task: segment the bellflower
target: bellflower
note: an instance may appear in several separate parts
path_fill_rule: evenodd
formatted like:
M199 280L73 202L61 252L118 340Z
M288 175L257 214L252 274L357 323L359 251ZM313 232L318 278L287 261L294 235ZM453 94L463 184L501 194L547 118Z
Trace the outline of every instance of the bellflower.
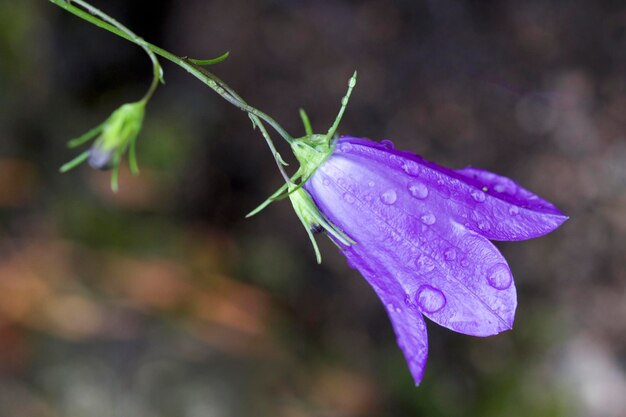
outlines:
M412 153L396 150L389 141L378 142L344 136L319 152L318 162L303 175L306 180L299 194L307 194L324 223L302 216L298 207L294 206L302 221L313 229L325 228L352 266L358 270L371 285L385 306L415 382L420 384L429 352L424 316L437 323L456 332L476 336L490 336L512 328L517 302L513 277L507 262L490 240L515 241L537 237L553 231L568 218L555 206L523 188L510 179L487 171L474 168L452 170L428 161ZM300 144L293 149L302 162L308 159L307 153L298 148L315 149L310 146ZM316 211L309 206L307 213Z
M182 67L230 103L246 112L265 139L285 180L285 184L248 216L257 213L273 201L289 198L300 220L309 234L319 262L321 257L312 232L325 231L345 255L352 266L359 270L376 292L385 306L415 382L419 384L423 376L428 350L426 328L423 316L454 331L475 336L488 336L512 328L517 301L513 277L506 261L489 240L523 240L543 235L555 229L567 219L555 206L524 189L511 180L484 170L470 168L451 170L427 161L411 153L395 150L389 141L378 143L369 140L346 137L336 139L335 134L356 81L356 72L351 78L338 115L326 134L314 134L306 114L301 110L306 136L293 138L271 117L250 105L220 79L200 66L214 64L226 58L229 54L210 60L196 60L178 56L143 40L114 19L82 0L50 0L55 4L79 17L132 42L144 49L152 62L154 79L141 101L125 104L112 113L105 122L69 143L69 147L77 147L93 140L92 146L61 167L63 173L86 161L94 168L113 170L111 187L116 191L120 162L128 151L131 172L138 173L134 144L143 122L145 107L163 76L156 54ZM283 169L284 161L274 146L264 124L273 128L291 147L300 164L296 173L290 178Z

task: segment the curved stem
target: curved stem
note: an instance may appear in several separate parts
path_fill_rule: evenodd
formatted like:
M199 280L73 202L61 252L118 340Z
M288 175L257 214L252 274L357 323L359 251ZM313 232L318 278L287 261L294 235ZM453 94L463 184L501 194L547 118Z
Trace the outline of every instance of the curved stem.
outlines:
M75 15L93 24L114 34L146 48L152 52L172 62L181 67L204 83L227 101L240 109L249 113L268 123L284 140L291 144L294 140L273 118L261 111L249 105L231 94L232 90L222 82L215 81L217 77L207 71L203 71L197 66L187 60L159 47L141 39L139 41L112 24L107 22L92 14L86 12L64 0L49 0L54 4ZM78 4L85 4L80 0L73 0Z
M283 167L284 161L275 147L264 125L257 115L249 113L249 115L254 125L259 128L260 131L272 153L280 173L286 183L290 184L291 180ZM225 83L221 79L205 70L204 68L198 67L198 70L209 76L223 88L232 96L244 104L248 104L240 96ZM185 61L189 61L186 57Z
M147 42L138 36L124 25L119 22L115 19L109 16L93 6L81 0L71 0L75 3L81 6L91 14L101 19L107 23L113 26L120 31L125 34L127 38L142 48L146 52L150 59L153 67L153 79L148 90L141 101L146 102L150 100L156 89L160 80L162 79L162 69L154 52L149 49Z

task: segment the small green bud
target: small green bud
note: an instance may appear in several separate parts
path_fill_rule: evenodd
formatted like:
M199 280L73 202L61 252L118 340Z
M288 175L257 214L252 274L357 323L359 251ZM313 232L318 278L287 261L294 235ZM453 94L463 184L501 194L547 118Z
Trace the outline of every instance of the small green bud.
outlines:
M139 101L132 103L128 103L121 106L110 115L103 125L101 134L94 142L90 150L88 162L91 167L98 169L110 169L118 165L123 155L134 142L141 129L145 111L145 101Z
M124 154L128 151L130 170L135 175L139 172L135 154L135 147L136 139L141 129L145 112L146 99L137 102L126 103L113 112L103 123L75 139L69 141L68 146L72 148L80 146L96 137L89 150L83 152L60 168L60 172L67 172L87 160L89 165L93 168L103 170L113 169L113 174L111 178L111 188L117 192L118 185L119 165Z

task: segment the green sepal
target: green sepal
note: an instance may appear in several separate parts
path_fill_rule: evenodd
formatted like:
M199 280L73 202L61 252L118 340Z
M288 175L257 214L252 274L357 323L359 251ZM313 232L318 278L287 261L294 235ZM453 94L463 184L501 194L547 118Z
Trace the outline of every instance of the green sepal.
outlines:
M59 169L60 173L65 173L79 165L88 159L90 154L89 150L83 152L70 161L62 165Z
M265 208L274 201L278 201L278 197L287 190L288 184L285 183L275 192L263 202L244 217L249 218L257 214Z
M70 148L74 148L82 145L97 136L103 129L106 123L106 121L91 129L87 132L77 138L72 139L68 141L67 146Z
M289 194L292 205L296 214L305 228L314 248L316 256L317 262L321 264L321 255L316 241L313 235L313 231L321 227L332 237L345 246L349 246L356 243L340 229L326 218L326 216L320 211L308 192L303 188L298 188Z

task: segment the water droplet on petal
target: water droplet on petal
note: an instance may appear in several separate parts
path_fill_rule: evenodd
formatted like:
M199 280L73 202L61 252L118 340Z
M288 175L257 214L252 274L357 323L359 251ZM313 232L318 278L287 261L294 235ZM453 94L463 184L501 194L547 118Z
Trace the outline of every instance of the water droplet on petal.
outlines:
M406 305L406 306L410 307L413 306L413 302L409 294L406 294L404 301Z
M426 224L427 225L431 225L435 223L436 222L436 218L434 214L430 213L425 213L427 214L422 215L420 219L422 223Z
M387 306L388 311L390 312L394 312L398 314L402 312L402 311L399 307L392 303L388 303Z
M350 152L352 149L353 148L351 144L349 143L342 143L339 147L342 152Z
M471 193L472 198L477 202L484 202L486 197L484 192L480 190L472 190Z
M337 179L337 183L341 186L345 186L345 182L346 182L344 178L343 177L340 177Z
M381 193L380 198L383 203L387 205L392 205L396 202L397 198L397 193L393 190L391 189Z
M412 161L405 161L402 166L402 168L408 175L415 176L419 176L420 174L421 169L420 165Z
M509 269L507 265L502 263L498 263L489 269L487 273L487 280L490 286L499 290L504 290L510 287L513 281L513 278Z
M509 207L508 211L511 216L515 216L519 214L519 208L516 206L513 206Z
M380 142L385 148L390 149L394 149L394 144L391 140L385 139Z
M465 258L461 260L461 266L466 267L469 265L469 262L467 258Z
M478 228L483 231L489 231L491 227L490 224L484 221L480 221L478 224Z
M364 198L367 202L371 202L372 200L373 199L371 194L365 194Z
M354 203L355 201L355 197L350 193L345 193L343 196L344 200L350 204Z
M501 193L505 191L506 190L506 186L503 184L497 184L493 187L496 192Z
M428 196L429 192L427 187L423 184L418 182L410 182L408 185L408 189L411 195L416 198L420 199L424 199Z
M369 187L373 187L375 186L375 182L373 181L369 181L368 184Z
M445 260L450 261L452 261L456 259L456 250L453 248L447 248L444 252L444 256Z
M330 180L327 178L326 177L323 181L323 185L325 186L329 186L330 184Z
M425 255L420 255L415 262L415 263L417 267L417 272L422 274L427 273L431 271L435 268L435 264L433 260L429 257Z
M417 305L421 308L421 310L427 313L434 313L440 310L445 306L446 302L446 298L442 291L429 285L420 286L415 295L415 301Z

